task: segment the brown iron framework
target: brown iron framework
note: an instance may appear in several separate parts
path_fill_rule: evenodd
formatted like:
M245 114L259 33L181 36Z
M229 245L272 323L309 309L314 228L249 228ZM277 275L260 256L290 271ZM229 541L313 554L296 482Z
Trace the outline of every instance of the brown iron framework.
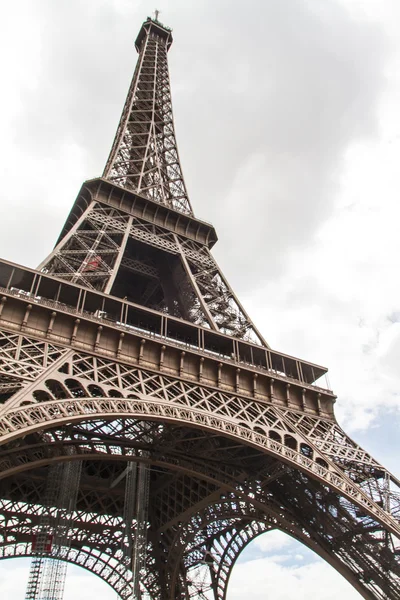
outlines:
M57 533L57 514L44 500L49 468L79 460L80 481L75 504L70 511L66 537L57 550L49 549L47 555L77 564L98 575L126 600L142 595L157 600L226 599L230 573L241 550L259 534L277 528L287 533L323 557L367 599L400 599L400 504L399 481L346 435L334 417L335 396L321 381L327 369L271 350L227 283L210 251L217 239L213 226L194 218L180 167L173 122L167 56L172 40L171 31L153 18L144 23L135 44L140 55L103 177L84 183L53 251L37 271L0 260L0 476L1 480L0 553L3 558L31 555L46 513L49 531ZM148 509L140 511L127 504L132 468L136 463L148 472ZM125 540L140 531L143 544L136 592L132 548Z

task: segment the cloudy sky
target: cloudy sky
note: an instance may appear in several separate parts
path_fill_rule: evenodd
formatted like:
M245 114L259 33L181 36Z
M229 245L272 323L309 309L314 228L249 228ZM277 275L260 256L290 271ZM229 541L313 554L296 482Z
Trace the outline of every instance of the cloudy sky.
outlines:
M169 55L177 136L186 181L197 216L214 223L220 236L214 254L255 322L273 348L328 366L331 386L338 395L336 416L349 433L399 476L400 338L399 260L400 192L400 4L395 0L204 0L194 3L183 0L159 0L160 20L173 27L175 40ZM0 66L3 84L0 99L0 257L35 267L50 250L83 180L102 174L136 60L133 43L142 20L156 8L146 0L16 0L3 6L0 27ZM227 600L254 598L350 600L359 596L329 567L283 535L267 534L249 546L234 571ZM71 568L64 600L87 598L88 590L100 600L116 597L102 582ZM0 591L6 599L23 600L27 568L25 560L0 565Z

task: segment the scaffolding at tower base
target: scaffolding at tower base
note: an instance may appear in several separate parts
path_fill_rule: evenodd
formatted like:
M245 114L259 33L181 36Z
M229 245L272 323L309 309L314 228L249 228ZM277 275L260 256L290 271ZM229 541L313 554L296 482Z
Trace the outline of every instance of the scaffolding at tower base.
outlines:
M30 600L63 600L67 566L67 562L70 540L68 534L76 503L80 480L82 465L82 461L71 461L67 463L55 465L49 469L47 478L43 512L41 516L37 535L32 544L32 550L33 554L25 599Z

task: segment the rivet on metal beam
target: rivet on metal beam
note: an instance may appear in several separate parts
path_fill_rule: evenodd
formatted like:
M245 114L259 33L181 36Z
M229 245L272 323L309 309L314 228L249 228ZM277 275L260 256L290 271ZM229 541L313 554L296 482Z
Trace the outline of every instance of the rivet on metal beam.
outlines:
M161 345L160 354L159 367L161 371L163 369L164 359L164 358L166 347L164 344L162 347Z
M117 349L117 358L119 358L121 354L122 348L123 340L125 336L125 333L123 332L121 332L119 336L119 339Z
M78 330L81 321L78 317L75 321L75 322L71 338L71 342L72 344L75 343L76 338Z
M143 359L144 350L144 346L146 342L145 338L144 340L143 338L140 343L139 357L138 361L140 365Z
M257 397L257 383L258 375L259 374L255 373L253 375L253 395L256 399Z
M48 336L51 335L53 328L54 324L57 314L54 310L51 314L50 320L49 321L49 325L47 329L46 335Z
M320 416L322 412L321 399L321 395L319 392L317 395L317 407L318 413Z
M0 304L0 317L1 317L4 307L4 306L7 301L7 299L4 295L1 299Z
M286 385L286 401L287 407L290 407L290 391L291 385L292 384L288 383Z
M240 373L241 369L239 368L237 368L236 371L236 377L235 386L236 392L239 392L240 388Z
M103 327L101 324L97 329L96 339L94 345L94 350L97 351L101 337L102 331L103 331Z
M203 371L204 357L201 357L199 363L199 382L202 382L203 378Z
M30 304L28 304L25 313L24 318L22 322L21 330L23 331L25 328L27 324L31 310L32 310L32 305Z
M222 363L219 363L218 366L217 384L219 386L221 385L222 373L222 367L223 367Z
M270 397L271 401L273 401L275 396L274 395L274 381L275 381L272 377L270 380Z
M182 376L184 368L184 359L186 352L182 350L180 360L180 364L179 375Z

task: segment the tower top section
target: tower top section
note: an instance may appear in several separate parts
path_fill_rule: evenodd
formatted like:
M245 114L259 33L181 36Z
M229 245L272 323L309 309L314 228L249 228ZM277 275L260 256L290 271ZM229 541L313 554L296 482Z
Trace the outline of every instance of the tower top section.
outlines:
M159 37L161 39L166 41L167 50L169 50L173 40L172 35L172 29L160 23L157 18L148 17L146 21L143 23L135 42L135 46L139 54L141 51L142 45L147 36L150 35ZM156 11L157 15L158 17L158 11Z
M104 178L123 188L187 214L193 214L182 172L177 147L173 118L167 55L172 42L172 30L158 21L158 10L155 18L148 17L142 25L135 43L139 56L112 147L103 175Z

